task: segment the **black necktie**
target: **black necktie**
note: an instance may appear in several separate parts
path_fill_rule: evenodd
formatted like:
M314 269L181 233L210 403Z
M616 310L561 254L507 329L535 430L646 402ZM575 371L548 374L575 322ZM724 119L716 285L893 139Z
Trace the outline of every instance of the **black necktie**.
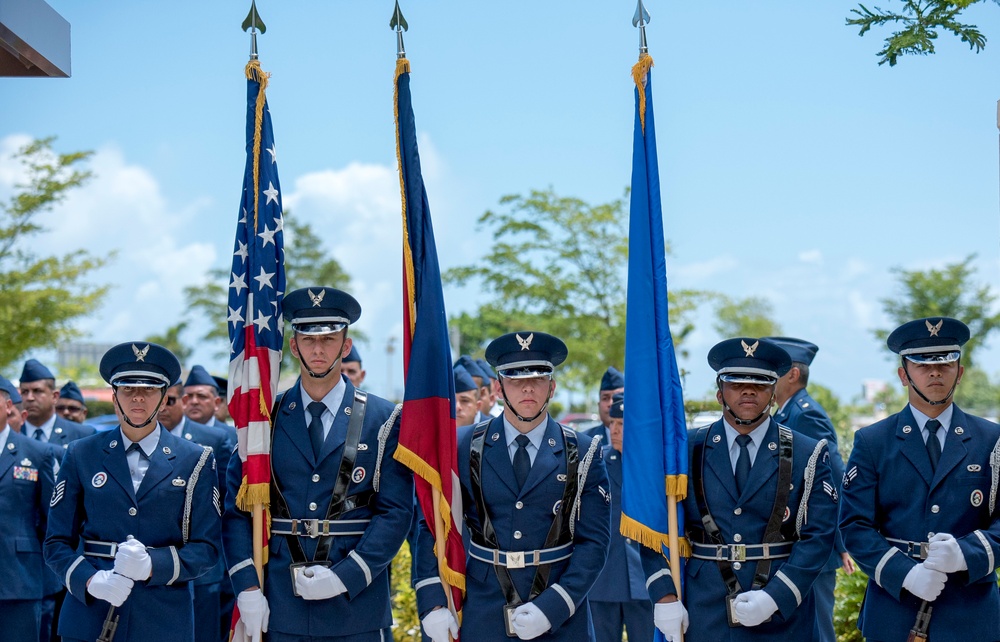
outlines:
M936 434L941 425L939 421L935 419L929 419L925 425L928 435L926 445L931 464L932 470L935 470L941 455L941 446Z
M519 489L522 488L529 474L531 466L530 458L526 448L529 443L529 439L523 434L517 436L515 440L518 446L513 459L513 465L515 476Z
M149 458L138 442L134 442L127 448L126 454L136 451L138 451L140 458L148 460Z
M735 470L735 477L737 494L741 495L750 475L751 465L750 456L748 446L751 442L751 437L748 435L737 435L736 442L740 449Z
M323 423L321 417L326 407L322 402L312 402L308 404L308 410L312 417L309 426L309 433L315 457L318 459L322 450L324 441L324 432Z
M36 428L36 429L33 434L33 438L38 441L44 441L44 431L40 428Z

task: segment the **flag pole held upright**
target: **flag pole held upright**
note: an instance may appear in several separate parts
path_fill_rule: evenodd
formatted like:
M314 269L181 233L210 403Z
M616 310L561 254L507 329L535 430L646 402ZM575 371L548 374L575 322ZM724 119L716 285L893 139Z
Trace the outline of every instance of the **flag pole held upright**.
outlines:
M666 548L678 599L682 594L682 557L688 554L689 544L679 531L684 522L682 501L687 495L688 463L687 432L681 383L669 325L665 249L651 88L652 57L648 53L645 31L649 16L640 0L632 24L640 28L640 57L632 69L636 102L630 208L625 367L626 389L624 409L623 488L621 533L662 554Z

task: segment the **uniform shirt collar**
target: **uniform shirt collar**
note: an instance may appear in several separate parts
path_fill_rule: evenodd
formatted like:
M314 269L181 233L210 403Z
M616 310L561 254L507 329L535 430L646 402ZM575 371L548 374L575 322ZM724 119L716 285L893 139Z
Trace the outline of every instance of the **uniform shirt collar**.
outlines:
M335 418L343 402L346 391L346 385L345 380L342 376L337 383L320 401L326 406L326 410ZM308 404L314 401L302 385L301 380L299 385L303 411L305 415L307 426L311 421L311 416L308 409Z
M36 429L41 428L45 437L46 442L50 441L56 418L54 413L49 419L40 426L36 426L25 420L25 425L26 429L24 433L33 438Z
M186 424L187 420L186 416L182 415L180 422L172 429L167 430L173 435L179 437L183 437L184 428Z
M9 425L5 425L3 429L4 430L0 430L0 453L2 453L6 447L7 442L11 431Z
M527 433L521 433L511 424L505 415L503 419L504 425L505 439L506 445L510 448L518 435L525 434L537 452L539 449L544 436L548 421L543 421L537 426Z
M138 442L141 449L149 459L157 448L160 437L161 426L158 422L154 430ZM123 429L121 433L123 445L126 451L134 442L129 439L125 434Z
M755 458L765 438L771 422L773 421L770 417L749 433L752 442L748 449L752 464L755 460ZM739 447L736 443L736 439L740 434L724 416L723 420L729 451L734 465L739 452Z
M954 404L950 403L944 411L936 418L940 423L945 434L949 431L954 411ZM926 423L931 419L929 416L917 409L912 404L909 406L922 434L926 431Z

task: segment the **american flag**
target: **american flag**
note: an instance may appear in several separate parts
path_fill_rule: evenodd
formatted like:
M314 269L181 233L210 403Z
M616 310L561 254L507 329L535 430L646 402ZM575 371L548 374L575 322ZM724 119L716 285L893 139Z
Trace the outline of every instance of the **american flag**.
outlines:
M462 598L465 586L465 554L462 537L462 499L457 464L457 442L455 412L455 391L441 278L429 207L421 173L409 84L409 62L401 57L397 60L396 81L397 148L400 165L404 244L404 367L405 389L396 459L414 471L416 495L435 540L441 580L450 587L449 606L460 623ZM419 364L417 372L410 369L410 364Z
M231 343L228 396L228 408L236 425L244 478L235 502L240 509L249 512L259 504L266 513L269 502L270 470L270 418L277 387L283 342L282 301L285 289L282 208L272 127L265 95L267 76L261 70L258 61L254 60L247 65L247 114L246 143L247 156L240 213L236 231L228 300L229 339ZM263 528L262 541L254 544L267 554L267 532Z

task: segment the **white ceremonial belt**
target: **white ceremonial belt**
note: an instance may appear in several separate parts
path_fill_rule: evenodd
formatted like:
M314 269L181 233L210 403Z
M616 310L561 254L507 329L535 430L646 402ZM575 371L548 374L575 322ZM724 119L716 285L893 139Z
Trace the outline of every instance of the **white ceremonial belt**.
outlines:
M511 569L516 569L545 564L549 564L567 559L572 556L573 548L572 542L557 547L545 549L538 549L531 551L502 551L481 546L473 542L470 547L470 556L480 561L497 566L501 566Z
M785 558L791 555L793 542L742 545L744 544L718 545L695 543L691 542L692 558L719 561L729 561L736 562L753 561Z

